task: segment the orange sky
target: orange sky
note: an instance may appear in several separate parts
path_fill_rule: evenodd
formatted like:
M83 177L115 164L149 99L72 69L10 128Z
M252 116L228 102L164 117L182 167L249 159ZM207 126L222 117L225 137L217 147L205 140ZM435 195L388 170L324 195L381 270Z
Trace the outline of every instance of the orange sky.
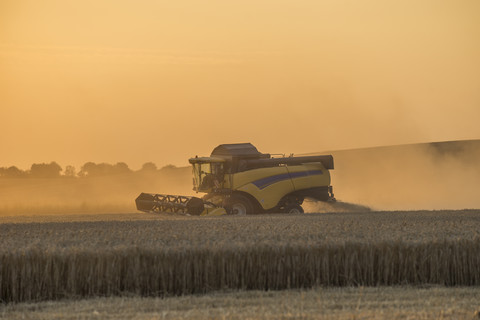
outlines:
M87 161L116 163L123 160L136 170L145 162L152 161L161 166L168 164L186 165L189 156L206 155L219 143L252 142L263 152L305 153L325 150L442 140L480 138L480 0L414 0L396 1L374 0L235 1L85 0L0 0L0 167L14 165L27 169L32 163L56 161L63 166L74 165L78 168Z

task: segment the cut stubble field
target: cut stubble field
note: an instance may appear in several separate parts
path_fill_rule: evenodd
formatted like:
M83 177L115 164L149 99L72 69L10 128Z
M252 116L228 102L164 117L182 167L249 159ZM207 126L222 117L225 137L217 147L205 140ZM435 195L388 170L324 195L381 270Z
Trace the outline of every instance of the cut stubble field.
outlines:
M73 301L83 298L121 296L114 299L149 299L158 303L158 298L139 298L148 296L181 299L172 296L231 291L238 292L263 292L272 290L299 289L318 296L318 288L336 288L340 290L358 290L363 287L375 287L389 289L385 286L441 286L439 290L450 290L443 287L471 286L473 295L478 298L480 281L480 210L441 211L363 212L286 215L230 216L201 218L138 213L130 214L11 217L0 217L0 299L4 302L16 302L6 312L20 312L26 305L19 302L66 299ZM479 304L471 306L472 312L479 308Z

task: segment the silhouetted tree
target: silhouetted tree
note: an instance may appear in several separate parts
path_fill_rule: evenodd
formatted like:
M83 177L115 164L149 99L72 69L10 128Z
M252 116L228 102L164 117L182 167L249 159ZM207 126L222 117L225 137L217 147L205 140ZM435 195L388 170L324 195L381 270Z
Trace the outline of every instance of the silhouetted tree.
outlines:
M75 177L76 175L76 171L74 166L68 165L67 165L65 169L65 171L64 176L69 177Z
M92 162L87 162L82 166L78 176L85 177L94 177L111 175L116 174L124 174L133 172L128 168L128 166L126 163L120 162L114 165L109 164L105 163L96 164Z
M10 166L12 167L4 168L6 167L0 168L0 177L9 178L19 178L24 177L26 176L26 172L14 166Z
M95 169L96 164L92 162L87 162L81 167L79 173L77 174L81 177L85 177L92 174L92 170L93 172Z
M87 176L91 177L98 176L106 175L110 171L109 168L111 165L104 163L96 164L92 162L86 162L81 168L79 175L82 176Z
M168 165L167 165L161 168L160 170L163 171L169 171L177 169L178 168L174 165L170 164Z
M127 164L123 162L119 162L113 166L113 173L116 174L125 174L133 172L129 169L129 168Z
M55 162L51 162L50 164L43 163L39 164L32 164L30 171L30 176L36 178L55 178L59 177L62 170L61 166L59 165Z
M146 172L153 172L157 171L157 166L152 162L148 162L143 164L141 170L139 171Z

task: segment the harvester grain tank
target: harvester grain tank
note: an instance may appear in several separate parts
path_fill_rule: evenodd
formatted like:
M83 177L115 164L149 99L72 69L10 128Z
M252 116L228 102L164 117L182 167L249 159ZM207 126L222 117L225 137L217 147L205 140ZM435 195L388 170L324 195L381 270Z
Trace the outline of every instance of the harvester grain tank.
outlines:
M215 148L209 157L197 157L189 159L193 172L193 189L198 193L206 193L202 198L185 196L144 193L140 194L136 200L137 209L146 212L163 212L196 215L249 214L271 212L303 213L302 203L306 197L319 201L335 201L329 171L334 168L332 155L293 157L274 157L269 154L260 153L250 142L240 144L222 144Z

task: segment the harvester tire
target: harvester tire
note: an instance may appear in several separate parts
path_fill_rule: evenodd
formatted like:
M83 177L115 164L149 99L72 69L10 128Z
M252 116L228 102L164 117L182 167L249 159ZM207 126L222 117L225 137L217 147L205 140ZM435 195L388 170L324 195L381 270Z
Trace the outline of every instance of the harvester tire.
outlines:
M229 198L226 202L226 203L225 207L228 213L228 214L235 215L247 215L252 214L254 213L254 209L252 204L250 200L246 197L242 195L234 195Z
M300 214L304 213L304 211L302 207L300 205L296 204L289 204L284 208L284 212L286 213L293 214Z
M187 203L186 205L187 207L187 213L191 215L199 215L203 212L204 208L204 203L202 199L196 197L192 197Z

